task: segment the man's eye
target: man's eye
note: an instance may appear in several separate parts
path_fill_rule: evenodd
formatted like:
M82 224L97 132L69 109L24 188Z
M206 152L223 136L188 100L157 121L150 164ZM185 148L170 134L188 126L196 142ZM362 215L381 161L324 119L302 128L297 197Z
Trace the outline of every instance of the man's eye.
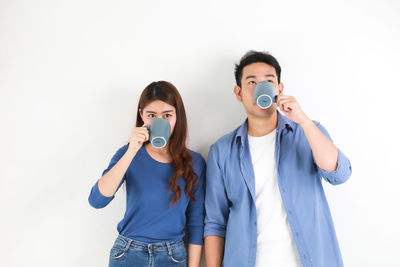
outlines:
M249 84L252 85L257 83L254 81L250 81Z

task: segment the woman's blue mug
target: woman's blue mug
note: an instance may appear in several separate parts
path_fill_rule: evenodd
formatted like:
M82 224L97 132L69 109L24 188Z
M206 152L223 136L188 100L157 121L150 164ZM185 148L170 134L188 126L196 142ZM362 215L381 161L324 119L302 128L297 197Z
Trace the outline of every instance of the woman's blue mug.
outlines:
M156 148L164 148L167 143L169 139L170 133L170 125L168 121L164 119L158 118L153 120L152 120L148 128L149 130L149 139L151 144Z
M254 100L256 103L260 108L265 109L269 108L272 104L276 102L276 99L275 88L271 82L263 81L258 83L257 83L255 87L254 88Z

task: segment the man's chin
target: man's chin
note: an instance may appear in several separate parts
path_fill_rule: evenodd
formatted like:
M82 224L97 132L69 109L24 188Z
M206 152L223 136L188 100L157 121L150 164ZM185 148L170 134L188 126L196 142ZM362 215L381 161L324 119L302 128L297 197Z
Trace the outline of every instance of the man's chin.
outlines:
M254 111L254 115L258 117L268 118L272 116L276 113L276 105L273 105L268 108L264 109L262 109L257 106L257 110Z
M276 105L272 105L272 106L266 109L262 109L257 106L256 108L257 109L246 113L250 114L255 117L262 118L269 118L275 114L277 110L277 109Z

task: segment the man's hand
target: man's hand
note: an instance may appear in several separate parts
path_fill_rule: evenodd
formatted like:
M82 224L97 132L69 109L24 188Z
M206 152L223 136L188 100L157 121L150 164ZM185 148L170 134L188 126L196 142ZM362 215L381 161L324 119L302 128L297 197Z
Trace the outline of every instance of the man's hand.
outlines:
M337 169L338 161L338 150L336 146L319 130L312 120L311 120L305 115L295 97L290 96L278 95L277 103L280 109L287 117L289 119L295 122L301 126L304 132L309 143L316 162L318 166L322 169L326 171L333 171Z
M305 115L295 97L291 96L279 95L278 94L277 101L278 106L287 118L295 122L300 125L302 125L305 123L310 121L310 119Z

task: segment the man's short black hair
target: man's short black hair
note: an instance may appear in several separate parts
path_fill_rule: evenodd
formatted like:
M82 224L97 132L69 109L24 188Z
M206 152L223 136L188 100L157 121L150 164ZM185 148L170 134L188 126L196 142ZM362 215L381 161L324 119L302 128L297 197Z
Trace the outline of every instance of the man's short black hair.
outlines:
M278 61L272 55L267 52L262 52L251 50L250 50L241 58L239 64L235 64L235 74L236 84L241 87L241 81L243 73L243 68L248 65L259 62L268 64L274 68L278 77L278 83L280 83L281 69L281 68Z

